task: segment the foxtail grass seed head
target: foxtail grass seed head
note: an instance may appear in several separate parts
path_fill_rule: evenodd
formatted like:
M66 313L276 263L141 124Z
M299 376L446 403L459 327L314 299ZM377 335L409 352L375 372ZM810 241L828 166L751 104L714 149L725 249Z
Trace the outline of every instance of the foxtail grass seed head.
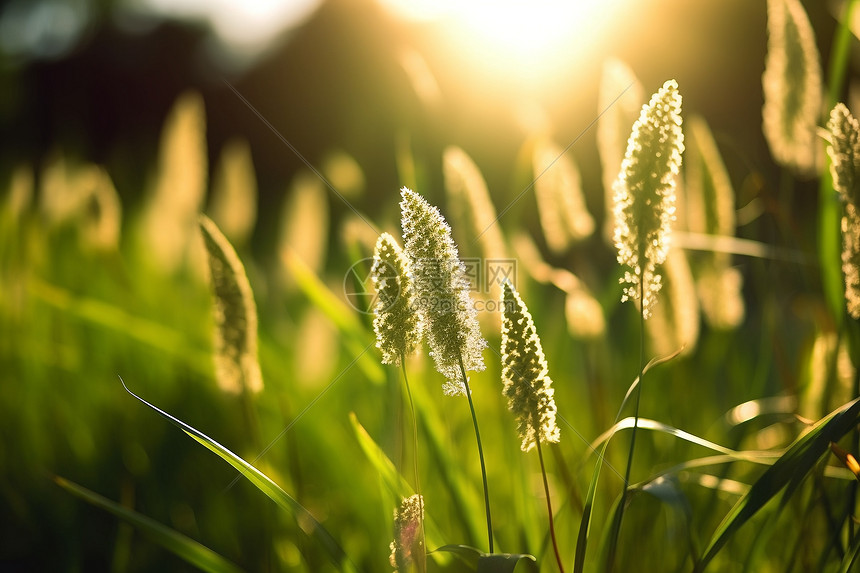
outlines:
M798 413L809 419L818 419L855 397L853 393L853 382L856 376L856 369L851 359L847 342L844 338L840 339L835 331L818 333L812 346L805 371L803 389L798 398Z
M251 288L240 259L227 239L209 218L200 215L199 226L208 255L211 282L214 295L215 333L215 353L216 377L219 387L226 392L237 394L243 391L254 393L263 390L263 382L257 356L257 313Z
M604 335L606 331L606 324L603 309L593 295L583 288L575 288L568 291L565 300L565 315L569 334L574 338L588 340L596 339Z
M451 236L451 229L437 208L432 206L419 194L405 187L401 191L401 221L406 253L411 262L418 309L437 370L447 378L443 391L448 395L465 394L465 385L462 380L460 370L460 359L466 370L482 371L485 367L481 354L487 342L482 338L476 316L476 310L469 295L469 282L465 274L465 267L458 257L458 250Z
M712 265L701 269L696 280L696 288L704 317L709 326L717 330L730 330L736 328L743 322L745 314L745 304L742 291L743 279L741 272L736 268L730 266L718 267Z
M208 175L205 111L203 98L197 92L186 92L178 98L165 122L161 135L157 173L152 197L142 222L146 248L152 253L155 262L168 272L174 272L186 261L188 240L192 233L205 196Z
M405 573L409 571L412 564L416 559L421 559L424 553L422 529L423 517L423 497L416 494L404 499L401 503L400 508L394 511L394 540L390 545L391 552L390 557L390 564L397 572Z
M279 240L279 250L291 249L312 271L319 274L323 268L327 254L330 216L326 189L320 178L309 170L302 170L295 175L290 183L289 196L283 207Z
M827 125L830 141L827 150L831 158L831 170L834 186L845 205L841 225L843 243L842 258L843 273L845 277L845 293L848 311L853 318L860 318L860 212L858 212L858 172L860 172L860 124L842 103L836 105L832 111Z
M847 309L851 317L855 319L860 319L860 214L855 204L849 203L845 206L845 212L842 218L841 227L843 241L842 260L843 273L845 278L845 294L847 305Z
M684 149L681 125L681 97L675 80L668 80L642 109L638 120L634 124L620 172L614 185L615 193L614 211L615 225L614 241L618 252L617 261L630 268L621 280L622 284L627 283L621 301L640 298L640 280L644 294L641 302L644 315L648 317L661 286L661 277L657 267L665 261L670 241L671 224L675 216L675 188Z
M831 159L831 171L834 187L843 202L857 205L858 195L857 187L860 182L856 177L860 168L860 124L843 103L837 103L831 112L827 126L830 142L826 150Z
M812 27L800 0L768 0L767 7L768 48L762 81L764 97L763 116L763 131L774 158L779 164L793 169L802 174L813 174L821 157L816 139L817 120L821 111L822 89L821 65Z
M694 115L687 123L688 134L685 167L686 174L684 191L686 198L686 209L687 227L690 232L714 235L734 236L736 228L735 215L735 194L726 168L710 128L704 118Z
M519 435L522 441L521 449L526 452L535 447L537 441L557 443L561 435L556 422L556 408L552 384L543 350L532 318L520 295L507 280L503 285L502 308L503 312L501 345L503 393L509 400L509 408L517 418Z
M448 203L455 215L453 222L465 231L471 231L481 249L481 255L487 259L502 259L506 257L506 247L486 182L479 168L464 150L455 146L448 146L443 153L443 172ZM460 237L461 244L466 240L464 235Z
M593 218L587 209L583 194L580 173L573 159L566 155L564 149L549 139L544 138L537 142L533 153L532 162L535 179L534 187L540 221L548 246L556 253L564 252L571 244L584 240L593 233L595 225Z
M383 233L377 240L371 272L371 277L377 296L374 305L374 317L373 325L377 340L376 345L382 352L384 364L400 364L401 358L412 353L421 338L421 326L415 305L415 296L409 262L394 238L389 233Z
M257 207L258 187L249 143L244 140L236 139L224 144L214 178L212 195L209 211L212 219L235 246L241 247L247 244L253 231L257 217Z
M34 182L35 178L32 166L25 164L20 164L13 171L8 185L6 199L4 206L10 213L15 220L19 218L32 206L34 195Z
M89 201L91 205L86 216L87 221L83 230L85 243L97 250L103 252L118 250L122 225L122 207L118 193L109 175L103 168L92 165L87 170L88 178L92 191Z

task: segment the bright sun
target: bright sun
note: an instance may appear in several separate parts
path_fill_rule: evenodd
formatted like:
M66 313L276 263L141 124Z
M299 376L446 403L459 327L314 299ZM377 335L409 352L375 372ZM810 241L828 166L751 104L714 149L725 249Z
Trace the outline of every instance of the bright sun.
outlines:
M445 28L444 39L458 55L475 60L484 67L494 68L514 79L538 81L561 65L567 65L578 57L585 57L611 28L613 20L619 16L622 8L630 5L630 0L492 0L380 0L386 5L406 19L439 23Z

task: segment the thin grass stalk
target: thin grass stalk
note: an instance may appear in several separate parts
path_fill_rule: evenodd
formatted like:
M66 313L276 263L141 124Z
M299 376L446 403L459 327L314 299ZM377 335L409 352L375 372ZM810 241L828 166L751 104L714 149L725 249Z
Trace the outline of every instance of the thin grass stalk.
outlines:
M848 510L852 515L848 517L849 531L849 545L853 545L857 534L855 521L853 518L854 510L857 506L858 490L858 480L851 481L849 498L849 502L847 506ZM860 428L855 427L851 440L852 448L852 454L857 455L860 450ZM860 370L854 376L853 397L860 396ZM836 350L837 356L839 350L838 341Z
M491 513L488 492L488 483L482 446L477 419L465 369L461 355L459 358L459 365L469 405L476 437L477 445L480 461L482 476L488 536L489 553L492 554L494 551L492 528Z
M564 568L559 549L555 530L553 514L550 495L541 445L541 441L539 438L535 440L537 447L546 499L549 523L549 527L551 539L555 556L560 572L564 573ZM538 419L535 424L535 427L539 427L540 423Z
M606 571L611 572L614 566L616 550L622 524L634 455L635 445L639 420L640 403L645 361L645 313L644 304L640 304L640 357L639 382L635 390L636 394L636 400L634 414L634 424L632 429L630 445L624 479L624 485L618 510L618 518L615 522L611 534ZM640 301L644 301L644 281L642 276L639 276Z
M405 354L401 353L400 360L401 368L409 402L413 425L413 465L416 493L423 499L420 482L418 463L418 423L415 412L414 403L408 378L405 363ZM418 558L419 560L417 567L418 571L422 572L426 571L426 538L424 526L424 512L423 503L420 505L419 520L420 524L422 552Z
M832 191L833 185L832 177L829 169L824 169L821 174L819 188L818 251L821 262L822 278L825 299L838 328L845 317L841 310L844 306L844 287L840 261L841 248L839 203L833 199ZM827 109L831 109L838 102L844 86L851 47L851 30L850 23L856 10L857 0L849 0L845 4L833 42L828 69L827 92Z

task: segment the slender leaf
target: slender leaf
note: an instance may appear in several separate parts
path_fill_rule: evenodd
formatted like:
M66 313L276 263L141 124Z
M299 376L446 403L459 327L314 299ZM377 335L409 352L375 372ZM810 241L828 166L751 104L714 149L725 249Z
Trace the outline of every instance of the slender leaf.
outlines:
M202 570L214 573L233 573L243 571L239 567L200 543L150 518L123 506L92 491L58 476L54 476L55 483L70 493L97 507L105 510L134 526L152 540L192 565Z
M444 487L450 497L456 516L472 540L480 539L486 532L482 504L475 490L466 486L470 481L465 474L464 467L454 456L440 433L440 429L445 427L435 406L438 401L432 400L422 384L412 384L412 390L416 412L430 457L429 464L438 469Z
M598 452L593 447L589 448L596 453L597 459L584 504L577 540L574 567L574 573L581 573L584 569L587 546L591 524L591 517L599 478L609 441L614 433L611 429L609 434L602 443ZM642 375L653 367L672 359L680 354L681 349L667 356L654 358L642 369ZM640 381L638 376L632 383L628 389L616 415L616 422L618 421L627 402Z
M855 536L855 537L849 549L846 553L840 566L839 573L849 573L857 561L858 555L860 555L860 536Z
M303 532L307 526L311 531L310 535L325 548L329 559L337 566L346 571L354 571L355 567L349 559L344 550L320 522L303 506L267 476L252 465L225 447L206 435L157 407L130 391L120 378L126 391L135 398L181 429L192 438L220 457L236 469L256 487L283 509L287 511L303 524Z
M762 460L778 458L784 451L738 451L730 449L695 435L651 419L639 417L638 428L661 432L729 456L737 460L742 460L757 463L768 463ZM635 421L633 417L628 417L615 424L590 444L590 451L594 453L599 446L610 439L620 430L632 428Z
M702 571L724 545L732 534L757 513L771 499L787 486L789 494L815 466L823 455L829 450L829 444L838 440L855 426L860 416L860 397L843 406L815 424L811 430L799 438L753 485L750 490L735 506L724 519L715 532L695 570Z
M354 413L350 413L350 420L353 426L357 439L362 450L387 486L394 494L402 499L410 496L416 493L396 468L394 464L361 424ZM425 530L427 547L434 547L440 545L442 536L434 522L428 516L425 507Z

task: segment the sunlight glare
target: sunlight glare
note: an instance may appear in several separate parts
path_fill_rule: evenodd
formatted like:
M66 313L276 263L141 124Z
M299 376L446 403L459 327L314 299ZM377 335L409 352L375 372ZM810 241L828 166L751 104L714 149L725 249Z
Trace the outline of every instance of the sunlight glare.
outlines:
M475 0L468 2L453 0L379 0L398 15L408 20L439 23L444 30L444 42L459 55L474 61L484 69L494 68L511 79L539 80L574 59L585 58L607 32L623 7L630 4L630 0L576 0L565 2L554 0L537 0L527 3L517 0Z

